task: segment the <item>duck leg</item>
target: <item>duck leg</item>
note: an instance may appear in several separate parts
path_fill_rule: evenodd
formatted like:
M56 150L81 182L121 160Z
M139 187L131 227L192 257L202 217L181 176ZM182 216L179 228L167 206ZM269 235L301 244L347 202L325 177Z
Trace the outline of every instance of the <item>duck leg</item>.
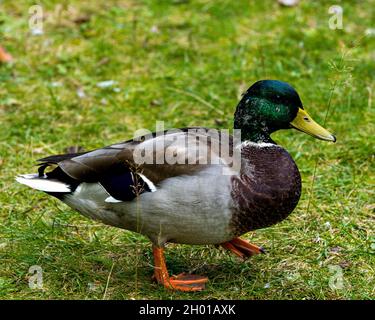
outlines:
M155 266L154 269L154 277L158 283L169 289L183 291L199 291L205 289L205 284L209 279L206 277L184 273L182 273L176 276L169 276L165 261L164 253L164 249L160 247L153 246L153 253Z
M261 247L259 247L247 241L240 238L235 238L227 242L222 243L221 246L231 251L236 255L244 259L246 259L256 254L265 253L265 250Z

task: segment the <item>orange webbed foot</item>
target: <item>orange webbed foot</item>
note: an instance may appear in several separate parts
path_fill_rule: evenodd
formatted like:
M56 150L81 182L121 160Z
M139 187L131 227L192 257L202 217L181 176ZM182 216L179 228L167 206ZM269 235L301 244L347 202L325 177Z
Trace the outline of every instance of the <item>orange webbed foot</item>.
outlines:
M205 284L208 280L208 278L203 276L195 275L186 273L182 273L178 275L170 277L167 270L164 256L164 252L162 248L154 246L153 248L153 252L155 263L155 267L154 274L153 278L160 284L161 284L166 288L173 290L188 292L200 291L205 289Z
M247 241L240 238L235 238L230 241L221 244L225 249L229 250L244 260L254 255L262 253L265 253L265 250L261 247L254 245Z
M180 275L170 277L169 282L170 286L171 284L172 289L183 291L200 291L204 289L205 289L205 284L208 280L208 278L203 276L185 273L178 274Z

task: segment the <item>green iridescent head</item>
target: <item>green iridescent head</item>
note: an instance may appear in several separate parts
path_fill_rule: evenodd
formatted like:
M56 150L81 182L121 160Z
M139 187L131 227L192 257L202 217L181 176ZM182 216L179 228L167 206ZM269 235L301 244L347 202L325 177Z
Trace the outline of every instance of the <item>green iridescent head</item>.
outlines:
M246 92L239 103L235 112L234 125L234 129L241 129L241 134L242 140L249 140L256 143L261 142L274 143L269 135L277 130L284 129L295 128L322 140L337 141L334 136L315 122L307 113L304 109L300 98L295 89L287 83L275 80L261 80L252 85Z

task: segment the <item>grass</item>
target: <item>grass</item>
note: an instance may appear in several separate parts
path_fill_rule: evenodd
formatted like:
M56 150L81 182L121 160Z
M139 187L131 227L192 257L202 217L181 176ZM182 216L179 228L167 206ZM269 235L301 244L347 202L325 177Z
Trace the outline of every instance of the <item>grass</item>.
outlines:
M375 293L374 174L374 50L373 1L303 1L294 8L282 8L274 1L192 1L141 1L109 0L96 3L91 1L42 1L45 18L43 35L31 35L28 23L28 10L34 1L4 1L0 2L0 42L14 57L15 63L0 65L0 189L0 299L311 299L372 299ZM53 198L15 183L14 175L34 171L35 159L63 151L70 146L82 146L87 150L130 138L138 128L155 129L155 120L163 120L168 128L196 125L231 129L234 109L241 93L255 81L264 78L280 79L291 83L298 91L307 110L321 123L337 135L338 143L329 144L292 130L275 133L274 139L287 148L298 164L303 178L303 194L298 206L288 219L273 227L249 233L245 237L266 248L269 254L255 257L244 263L212 246L168 245L167 260L171 272L191 271L210 276L207 291L193 294L170 292L151 282L152 266L151 245L144 237L130 232L105 226L81 216ZM330 30L328 8L337 2L344 8L343 30ZM39 265L43 270L43 289L29 289L29 267ZM112 87L101 88L96 85L105 80L117 81Z

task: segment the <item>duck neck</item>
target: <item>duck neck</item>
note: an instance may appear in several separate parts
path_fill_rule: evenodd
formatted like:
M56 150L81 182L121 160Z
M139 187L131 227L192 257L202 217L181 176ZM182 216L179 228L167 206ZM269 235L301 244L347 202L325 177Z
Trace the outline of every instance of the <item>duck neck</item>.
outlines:
M271 139L270 134L275 131L270 126L266 121L262 121L259 116L259 105L262 105L256 101L252 104L256 106L250 109L249 106L251 103L252 99L245 95L240 102L237 107L234 116L234 129L241 129L241 142L250 141L254 143L270 143L275 144L275 142Z

